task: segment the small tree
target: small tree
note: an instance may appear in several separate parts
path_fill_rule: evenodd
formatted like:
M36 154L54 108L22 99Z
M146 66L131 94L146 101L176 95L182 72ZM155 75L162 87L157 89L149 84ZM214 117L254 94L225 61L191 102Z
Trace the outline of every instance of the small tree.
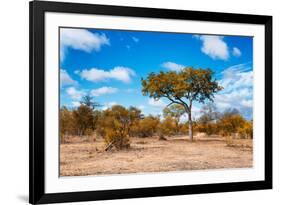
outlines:
M93 102L93 97L92 97L89 95L85 95L84 97L83 95L81 102L80 100L80 104L87 106L90 108L92 108L94 110L95 108L100 106L100 104L94 101Z
M175 134L177 130L176 120L170 116L168 116L159 124L158 129L158 131L160 136L171 136Z
M73 115L71 110L67 109L67 107L64 107L60 108L60 119L59 117L60 123L59 122L60 132L60 136L61 142L65 142L65 138L70 135L74 133L75 127Z
M94 102L92 97L88 95L84 95L86 96L83 96L81 102L80 100L80 105L77 109L73 110L73 116L75 124L77 135L82 136L87 135L91 135L95 128L95 124L99 113L93 110L100 105L96 102Z
M212 103L207 103L206 105L202 106L201 111L200 109L201 114L200 119L199 117L198 122L205 124L209 122L216 121L219 119L220 114L217 110L216 106Z
M206 104L207 105L202 106L201 111L202 114L198 120L199 125L198 128L200 132L204 132L205 133L209 136L218 132L217 125L217 123L216 123L219 118L220 115L216 108L214 104L210 103Z
M170 117L174 118L176 127L176 134L178 134L180 130L180 118L185 112L185 110L183 106L178 104L174 104L168 107L164 108L163 113L163 115L165 118L169 116Z
M155 117L151 115L146 117L142 119L141 119L132 125L131 130L132 136L141 137L150 137L154 135L157 131L157 127L160 121L158 117Z
M245 122L245 120L241 115L237 114L232 114L234 115L227 115L221 118L219 122L219 124L220 130L222 135L226 137L228 145L232 143L232 136L234 133L238 133L239 129L244 126Z
M192 121L192 106L195 101L203 103L207 100L213 101L214 94L222 89L218 84L213 78L213 72L209 69L202 69L186 68L178 72L171 71L169 72L165 72L161 71L159 74L151 73L148 75L147 79L142 79L142 90L143 94L155 99L158 100L163 97L170 101L169 105L176 104L183 106L185 111L188 115L189 127L189 136L191 140L193 140Z
M104 139L106 144L108 146L106 150L107 150L114 146L117 150L130 147L129 134L130 128L132 121L131 122L132 119L129 110L119 105L115 105L108 109L103 112L98 122L98 124L97 133L101 135Z
M84 136L86 133L86 129L88 134L89 132L89 130L93 130L93 124L94 120L93 111L89 106L81 104L77 109L73 111L74 120L77 128L77 134L80 136Z
M248 138L252 139L253 137L253 125L252 121L245 121L244 125L243 126L238 128L238 132L240 136L240 137L245 139Z
M240 113L238 109L234 108L230 108L226 109L221 115L220 118L225 118L230 117L234 115L240 115Z

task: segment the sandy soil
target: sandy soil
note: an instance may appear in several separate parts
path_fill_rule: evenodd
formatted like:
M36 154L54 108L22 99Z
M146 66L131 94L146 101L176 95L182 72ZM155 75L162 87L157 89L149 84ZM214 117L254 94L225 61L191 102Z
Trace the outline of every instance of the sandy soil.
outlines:
M102 139L91 140L74 138L71 142L65 143L60 145L60 172L61 176L74 176L129 173L144 172L160 172L171 171L194 170L208 169L252 167L253 156L252 155L252 140L235 140L231 146L227 146L225 140L221 137L204 137L196 136L194 142L190 142L187 136L179 137L169 137L166 141L158 140L158 137L146 138L135 138L131 139L131 149L119 151L113 150L107 152L103 151L105 146Z

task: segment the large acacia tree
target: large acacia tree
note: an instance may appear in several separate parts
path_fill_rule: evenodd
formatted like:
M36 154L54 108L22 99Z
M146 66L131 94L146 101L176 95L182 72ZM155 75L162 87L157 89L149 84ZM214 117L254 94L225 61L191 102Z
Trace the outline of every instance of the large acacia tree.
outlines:
M146 79L142 79L142 91L144 95L154 98L155 100L159 100L161 98L167 98L170 102L169 106L173 104L177 104L183 106L185 111L188 115L189 127L189 136L191 140L193 140L192 117L192 106L195 101L201 103L205 103L206 100L213 101L214 94L223 88L217 84L219 83L213 78L213 71L209 69L196 69L189 67L185 68L178 72L173 71L156 73L150 73Z

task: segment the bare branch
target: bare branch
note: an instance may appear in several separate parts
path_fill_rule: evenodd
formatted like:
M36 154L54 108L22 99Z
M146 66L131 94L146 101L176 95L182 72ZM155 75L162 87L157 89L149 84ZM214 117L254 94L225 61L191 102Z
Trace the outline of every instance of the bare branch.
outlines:
M166 107L166 108L175 103L173 102L169 103Z
M190 108L187 104L188 103L186 103L180 98L176 96L175 98L180 101L187 111L188 110L189 113L191 109Z

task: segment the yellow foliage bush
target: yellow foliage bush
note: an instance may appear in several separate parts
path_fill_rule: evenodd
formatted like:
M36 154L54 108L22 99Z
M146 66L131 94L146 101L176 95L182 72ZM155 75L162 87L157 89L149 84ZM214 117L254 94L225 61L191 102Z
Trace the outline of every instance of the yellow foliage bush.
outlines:
M219 130L218 127L217 123L213 123L209 122L211 123L199 124L197 127L198 132L203 132L207 134L209 136L215 134L217 134Z
M232 134L237 133L239 128L243 126L245 122L245 120L241 115L237 114L233 115L232 115L224 117L221 120L220 118L219 125L220 131L223 136L230 136Z
M177 125L175 119L169 116L167 117L159 124L158 129L159 135L166 136L170 136L176 134L177 130Z
M105 143L108 144L106 145L113 144L116 149L119 150L130 147L130 143L129 138L128 136L125 136L121 133L116 130L115 130L108 128L106 129L106 133L104 137Z
M151 116L147 116L149 117L145 117L145 118L135 122L132 126L130 130L130 134L131 136L140 137L149 137L153 136L156 132L157 131L157 127L160 121L159 118Z
M238 132L241 138L248 139L250 138L251 140L253 137L253 123L248 121L247 121L243 124L244 125L238 128Z
M131 124L131 120L130 113L127 109L121 106L113 106L112 108L104 111L100 117L97 128L97 134L98 134L104 138L106 145L113 145L116 149L120 149L129 148L130 144L129 136L129 132Z

